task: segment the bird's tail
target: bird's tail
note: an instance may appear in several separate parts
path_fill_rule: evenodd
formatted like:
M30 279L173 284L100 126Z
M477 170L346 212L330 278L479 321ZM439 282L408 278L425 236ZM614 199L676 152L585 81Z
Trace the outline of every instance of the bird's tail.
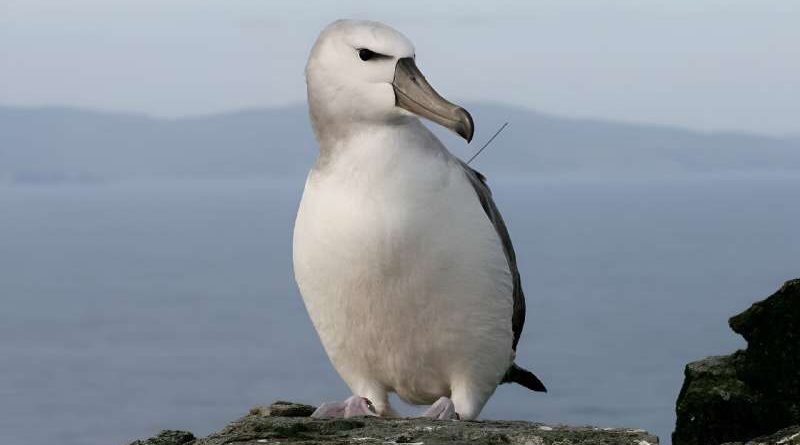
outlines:
M531 372L519 366L515 363L513 363L504 376L501 383L517 383L533 391L542 392L547 392L546 388L539 378Z

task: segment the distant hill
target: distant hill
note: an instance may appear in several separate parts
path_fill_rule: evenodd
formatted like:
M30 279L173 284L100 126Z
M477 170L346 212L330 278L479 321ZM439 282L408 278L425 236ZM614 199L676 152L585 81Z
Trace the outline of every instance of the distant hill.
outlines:
M316 150L305 106L251 110L224 114L169 120L130 114L111 113L61 108L34 108L0 107L0 182L105 181L136 178L219 178L265 176L278 178L303 176L313 162ZM800 172L800 139L770 137L730 133L702 133L675 128L555 117L520 108L494 104L474 104L468 107L474 115L478 131L474 143L468 147L456 137L436 128L453 152L465 158L472 154L505 120L511 125L473 165L493 177L571 174L601 176L637 176L764 171L775 172Z

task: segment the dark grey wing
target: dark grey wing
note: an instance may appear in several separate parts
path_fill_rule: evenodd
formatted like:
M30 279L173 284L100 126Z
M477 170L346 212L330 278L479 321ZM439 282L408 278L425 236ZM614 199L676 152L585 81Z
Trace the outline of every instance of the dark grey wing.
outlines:
M512 275L513 285L513 304L512 327L514 337L512 346L515 351L524 326L526 310L525 299L522 288L520 275L517 266L515 252L507 228L501 215L493 200L491 191L486 182L486 178L480 173L459 160L459 162L463 168L487 216L493 225L502 243L506 258Z
M521 280L516 261L516 257L512 243L503 219L492 198L491 191L486 183L486 179L482 174L466 165L463 161L458 160L471 184L487 216L493 225L502 243L505 255L512 275L513 289L513 301L512 330L514 335L512 347L515 352L523 329L526 311L525 300L521 284ZM500 383L516 383L534 391L547 392L546 387L536 375L513 362Z

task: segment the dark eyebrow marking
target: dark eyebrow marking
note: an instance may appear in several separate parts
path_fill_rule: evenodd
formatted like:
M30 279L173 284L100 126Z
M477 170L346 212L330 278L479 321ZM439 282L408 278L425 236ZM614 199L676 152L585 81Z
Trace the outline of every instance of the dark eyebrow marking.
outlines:
M365 61L381 59L392 59L393 56L382 54L371 50L367 48L356 48L357 51L362 61Z

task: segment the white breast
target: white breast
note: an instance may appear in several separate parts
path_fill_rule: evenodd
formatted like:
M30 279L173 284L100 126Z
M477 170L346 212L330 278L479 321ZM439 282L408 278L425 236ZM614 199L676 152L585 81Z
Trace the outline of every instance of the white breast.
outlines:
M322 169L309 175L296 220L294 239L294 266L296 279L310 315L333 365L354 391L364 385L380 385L413 403L431 403L441 395L449 395L453 380L477 379L496 386L512 359L512 281L501 243L460 166L445 151L389 145L378 149L372 144L353 146Z

